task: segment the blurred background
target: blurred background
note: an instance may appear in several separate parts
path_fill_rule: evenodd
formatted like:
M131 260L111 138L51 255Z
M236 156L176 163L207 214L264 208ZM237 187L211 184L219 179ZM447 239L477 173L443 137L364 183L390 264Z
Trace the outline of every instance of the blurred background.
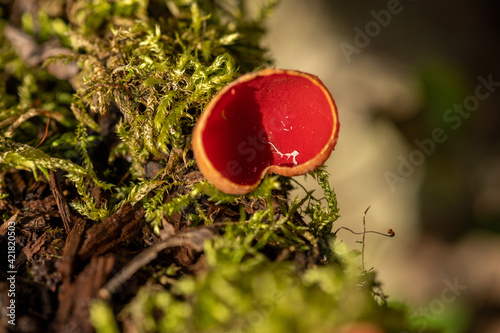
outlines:
M282 0L268 24L269 32L266 44L277 67L302 70L318 75L330 90L337 103L341 125L338 144L327 164L343 215L335 227L345 226L361 232L363 212L371 205L366 217L367 229L385 232L391 227L396 233L395 239L371 234L367 235L365 249L366 267L374 267L391 302L405 302L413 308L410 318L421 333L436 325L446 326L448 332L500 332L500 3L493 0L450 2L378 0L374 1L300 0ZM360 238L342 229L337 235L353 249L361 249ZM310 189L315 186L307 179Z

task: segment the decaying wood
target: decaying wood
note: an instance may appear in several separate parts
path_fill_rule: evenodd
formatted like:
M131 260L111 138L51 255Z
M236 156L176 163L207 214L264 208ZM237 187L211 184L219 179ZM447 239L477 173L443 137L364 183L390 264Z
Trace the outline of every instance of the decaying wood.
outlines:
M102 287L113 269L115 262L115 258L113 254L109 254L102 256L94 256L84 269L78 276L74 282L65 284L59 294L59 305L55 320L54 329L57 332L82 332L80 333L94 332L89 319L89 310L92 300L95 299L98 292Z
M100 223L93 226L86 233L86 238L77 255L83 260L87 260L93 255L100 255L110 250L120 243L124 242L128 242L137 238L141 231L141 223L144 213L143 207L135 208L127 203L115 213Z
M47 238L47 232L45 232L35 241L31 241L23 248L21 252L25 254L28 261L31 261L32 257L36 253L41 249L45 242Z
M19 214L19 209L15 214L8 219L9 220L4 221L2 225L0 225L0 236L4 236L7 232L9 224L9 223L16 222L18 214Z
M75 258L83 239L83 235L85 227L86 221L82 218L77 218L74 224L72 229L66 238L66 242L64 247L63 252L62 260L58 268L58 273L60 280L65 282L70 280L72 274L73 274L75 262Z
M70 223L71 217L68 205L67 205L66 201L62 195L60 185L53 171L50 171L49 184L53 195L56 201L57 206L66 232L70 232Z
M53 216L55 212L57 214L55 198L50 195L42 199L39 199L36 197L31 200L25 200L22 202L24 210L23 213L23 217L28 218L26 219L32 218L46 214Z
M7 191L12 197L14 204L22 202L25 198L25 192L28 186L25 181L22 177L19 172L12 172L5 176L4 180L6 187Z

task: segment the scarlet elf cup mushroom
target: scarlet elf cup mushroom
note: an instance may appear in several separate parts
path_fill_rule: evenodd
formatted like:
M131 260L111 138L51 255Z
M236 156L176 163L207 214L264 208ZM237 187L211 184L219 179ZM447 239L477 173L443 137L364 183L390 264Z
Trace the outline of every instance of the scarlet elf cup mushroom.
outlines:
M314 170L327 160L336 143L339 129L337 109L333 98L322 82L314 75L292 70L266 69L257 72L245 74L222 89L209 103L200 117L194 129L192 145L195 157L200 170L208 181L221 191L231 194L246 194L256 189L266 173L274 173L286 176L302 175Z

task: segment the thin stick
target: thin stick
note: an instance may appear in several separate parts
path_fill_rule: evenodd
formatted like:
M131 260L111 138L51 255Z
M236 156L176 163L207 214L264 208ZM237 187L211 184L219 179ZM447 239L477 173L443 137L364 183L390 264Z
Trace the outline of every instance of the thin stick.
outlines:
M395 232L391 229L388 229L388 230L387 234L376 231L370 230L366 231L365 233L371 233L376 234L387 237L393 237L395 236ZM341 227L334 232L335 235L339 230L343 229L348 231L356 235L362 235L363 233L364 232L356 232L351 229L347 227Z
M362 271L365 271L365 269L364 262L365 264L364 255L365 244L366 228L366 221L365 223L366 214L370 208L372 206L368 206L363 215L363 230L362 247Z
M207 239L213 239L214 235L212 230L207 227L201 227L196 229L184 232L174 235L163 241L155 245L144 250L136 256L130 261L99 290L98 295L101 299L108 300L126 284L128 280L132 278L136 272L156 258L161 251L174 247L189 246L196 252L202 252L204 247L204 241Z
M341 227L334 232L335 236L339 230L344 229L349 231L353 234L357 235L361 235L363 236L362 241L362 269L364 272L364 257L365 241L365 237L367 233L372 233L380 235L387 237L394 237L395 233L392 229L388 229L387 234L386 234L376 231L369 230L368 232L366 229L366 215L371 206L368 206L363 215L363 232L356 232L351 229L347 227Z
M37 148L43 143L47 136L50 123L51 118L49 113L45 111L45 115L46 115L48 119L46 124L45 131L44 135L41 140L37 145L35 148Z

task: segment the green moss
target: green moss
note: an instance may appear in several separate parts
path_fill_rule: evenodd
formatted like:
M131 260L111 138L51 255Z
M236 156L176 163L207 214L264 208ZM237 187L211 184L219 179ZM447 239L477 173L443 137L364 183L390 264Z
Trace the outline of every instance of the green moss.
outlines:
M273 263L259 253L243 258L237 253L243 244L229 242L227 238L219 238L213 243L207 243L205 251L210 267L206 273L197 277L187 277L180 280L168 290L157 286L143 288L131 304L121 314L130 317L141 332L322 332L330 331L344 324L363 321L376 321L391 331L405 326L400 312L380 307L370 295L367 284L360 285L359 269L354 258L340 244L334 245L332 253L344 259L343 267L332 264L300 271L291 263Z

